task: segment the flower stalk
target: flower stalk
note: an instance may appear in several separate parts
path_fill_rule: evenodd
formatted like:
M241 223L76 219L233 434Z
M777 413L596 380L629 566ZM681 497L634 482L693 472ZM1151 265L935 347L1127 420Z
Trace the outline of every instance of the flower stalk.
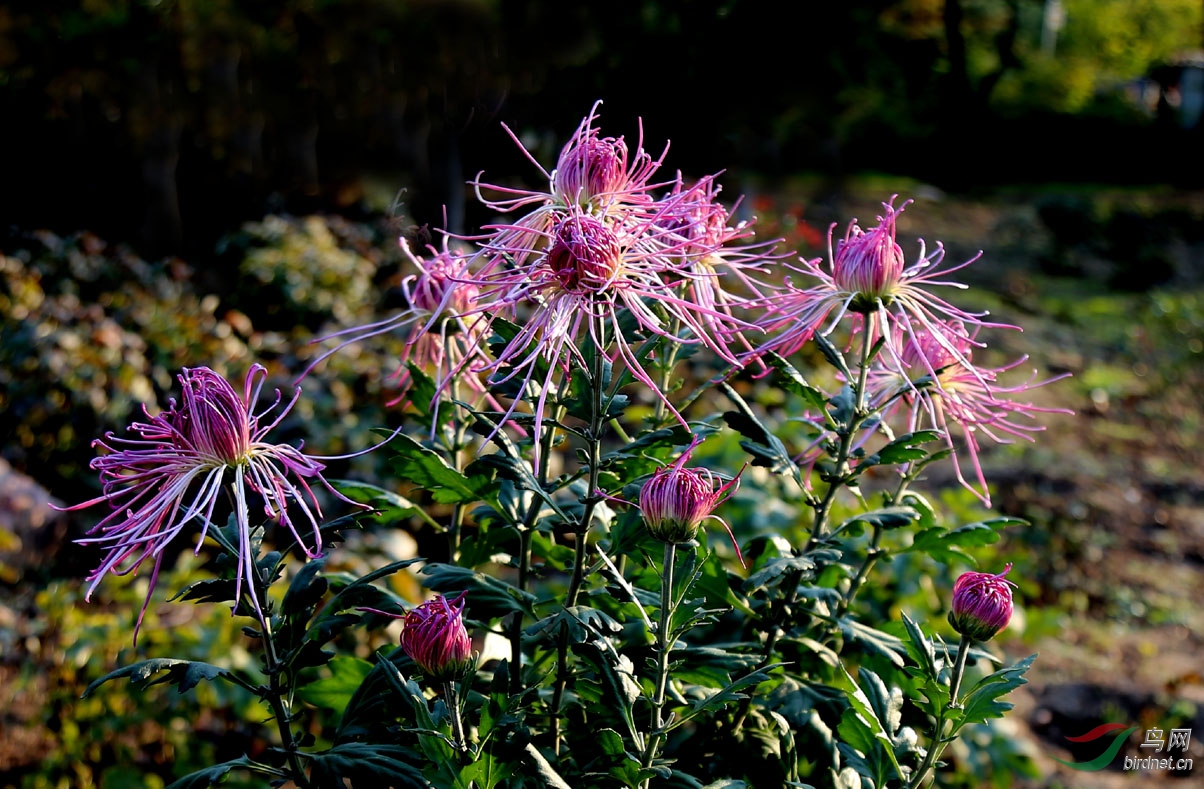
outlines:
M641 764L644 769L650 768L655 760L664 737L662 730L666 722L663 717L663 712L669 675L670 654L673 646L672 630L674 573L676 560L676 544L667 541L664 545L660 609L660 617L657 624L657 651L656 672L654 678L654 693L651 705L650 729L642 757ZM644 782L644 788L650 787L651 778Z

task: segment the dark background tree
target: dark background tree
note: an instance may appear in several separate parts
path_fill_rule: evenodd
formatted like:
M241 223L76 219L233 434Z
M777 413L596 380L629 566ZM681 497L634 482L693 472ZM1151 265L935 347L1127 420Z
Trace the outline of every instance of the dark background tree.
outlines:
M1200 182L1199 127L1185 130L1171 111L1161 126L1150 103L1150 72L1161 63L1164 88L1174 95L1185 52L1200 45L1201 13L1199 0L1165 0L1136 4L1111 0L906 0L780 5L744 0L645 1L606 6L518 0L296 0L252 5L228 0L91 0L85 3L14 1L0 7L0 114L5 119L0 214L10 228L92 229L109 238L135 240L146 254L210 254L215 237L272 209L358 211L364 174L381 173L401 187L408 217L425 224L468 227L465 178L516 154L497 123L503 120L543 145L545 158L598 97L605 100L606 133L633 133L641 115L651 140L673 139L673 164L701 173L723 167L773 177L807 171L836 175L872 169L915 177L948 189L974 189L1009 181Z

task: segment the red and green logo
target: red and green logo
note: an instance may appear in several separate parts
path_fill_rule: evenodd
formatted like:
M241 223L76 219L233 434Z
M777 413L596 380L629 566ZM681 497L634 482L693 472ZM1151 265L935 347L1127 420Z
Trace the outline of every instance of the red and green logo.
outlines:
M1084 762L1072 762L1050 757L1066 766L1079 771L1097 771L1103 769L1113 761L1128 737L1137 727L1128 727L1120 723L1105 723L1082 735L1064 738L1070 742L1081 743L1098 740L1113 732L1118 732L1105 751L1095 758Z

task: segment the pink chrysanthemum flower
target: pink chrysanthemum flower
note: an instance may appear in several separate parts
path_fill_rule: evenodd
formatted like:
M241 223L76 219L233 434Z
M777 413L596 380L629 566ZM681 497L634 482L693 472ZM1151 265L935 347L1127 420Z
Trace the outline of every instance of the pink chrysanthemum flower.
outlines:
M461 680L473 672L476 664L471 652L471 642L463 621L465 592L452 600L438 596L410 610L404 617L400 646L431 682L447 682Z
M947 321L907 332L903 326L895 326L895 342L901 349L902 372L889 363L880 361L871 368L868 385L872 405L883 408L883 421L902 410L906 412L906 431L933 428L942 431L949 447L955 451L952 456L958 481L990 507L989 492L979 458L981 435L999 443L1010 443L1014 437L1034 441L1032 434L1044 430L1044 426L1016 420L1032 420L1037 413L1074 413L1067 409L1042 407L1010 399L1016 395L1067 376L1034 382L1035 374L1019 385L1005 386L998 383L999 375L1025 363L1027 356L997 369L971 365L973 348L980 345L960 321ZM963 450L970 459L974 481L966 480L958 452Z
M956 581L953 590L951 610L948 616L949 622L958 633L968 638L981 641L988 641L1008 625L1013 613L1012 588L1016 585L1004 578L1013 566L1009 562L1000 574L972 572L963 573Z
M477 286L465 281L469 275L468 258L448 249L446 239L441 252L429 247L432 257L425 259L413 254L405 240L400 241L403 252L419 273L406 276L400 283L406 307L393 318L336 332L318 341L342 338L336 346L318 356L300 377L305 376L328 357L351 344L394 331L404 332L405 342L397 370L392 378L396 383L399 395L387 403L393 405L405 401L411 382L410 364L432 377L438 393L445 392L453 379L478 400L487 393L480 371L488 362L482 342L486 321L479 315L466 316L476 312L479 294Z
M822 260L802 261L800 272L819 282L801 290L788 281L785 289L768 297L761 303L768 313L757 323L774 337L761 347L788 356L803 347L817 331L828 335L848 313L874 318L872 332L904 337L923 329L939 337L935 327L943 321L956 320L977 326L1018 327L983 322L984 313L969 313L927 291L935 285L963 289L967 286L940 278L976 262L981 253L962 264L937 272L945 254L941 243L929 254L921 240L920 259L909 268L896 238L896 219L910 201L895 209L892 201L883 204L886 213L870 231L863 231L855 220L849 225L845 237L832 246L832 226L829 230L830 272L821 266ZM885 352L899 367L900 346L889 342ZM905 329L902 335L890 331L896 323ZM960 352L951 344L945 348L956 356Z
M693 445L676 462L657 471L642 487L639 494L639 506L649 533L657 540L671 544L687 543L694 539L702 523L712 518L722 524L730 537L739 560L744 563L738 542L726 521L713 514L715 508L738 489L740 474L725 482L707 468L686 468L692 452Z
M485 367L497 383L517 377L526 385L537 384L536 429L538 433L547 396L558 373L568 372L573 364L588 368L582 350L586 336L615 363L622 363L634 378L660 397L678 420L684 422L624 336L621 315L630 315L640 332L679 344L701 344L732 364L737 361L726 345L731 333L749 326L718 308L701 305L682 292L681 282L702 277L681 262L691 242L657 224L673 207L672 201L661 202L660 211L645 219L630 214L620 221L599 217L575 207L553 213L548 229L530 238L531 248L509 250L513 260L531 260L528 266L499 268L471 280L481 291L481 310L509 316L521 325L517 334L497 353L495 362ZM541 360L548 364L543 380L536 380L535 371ZM671 325L679 326L684 334L670 332Z
M729 211L716 199L721 189L712 176L701 179L691 187L685 187L680 176L665 202L668 208L657 222L672 234L680 249L680 265L691 274L684 282L686 295L703 308L701 316L705 323L721 334L730 332L726 327L714 325L709 316L716 313L732 316L734 310L744 309L765 296L761 289L766 286L752 275L764 272L763 263L779 256L772 251L778 240L753 242L752 221L741 221L733 225ZM738 331L735 335L745 350L752 347Z
M293 407L300 392L269 422L265 417L282 402L278 390L274 404L256 414L254 410L268 371L257 363L248 371L241 395L223 378L209 368L184 369L179 377L184 393L180 406L173 399L168 410L151 417L144 407L149 422L134 422L130 427L138 438L118 438L110 434L93 442L103 453L90 463L99 473L105 489L101 496L66 509L76 510L107 502L113 510L79 543L100 545L106 554L99 567L88 576L87 600L105 574L124 575L134 571L149 558L153 561L150 586L135 628L135 640L154 589L166 546L192 521L202 522L197 551L207 535L218 500L226 490L232 494L238 529L239 564L236 596L246 581L251 602L261 619L263 613L256 595L255 557L251 544L249 492L263 499L265 513L288 528L309 556L317 556L321 546L320 507L308 480L318 480L338 498L359 507L333 490L322 475L324 464L293 446L268 443L267 435ZM299 508L312 530L312 547L305 544L288 512L291 505Z
M505 130L547 181L546 191L514 189L480 182L480 176L472 183L482 204L501 213L523 212L521 217L512 223L484 225L487 235L475 239L483 244L478 256L485 261L485 270L506 263L522 268L530 263L530 256L539 253L541 239L547 238L559 215L570 208L598 216L616 216L649 211L654 201L651 193L665 184L651 183L668 150L668 144L659 158L654 159L644 150L642 124L634 155L630 153L624 138L601 137L594 125L598 115L599 100L561 151L556 168L550 173L531 155L511 130L503 124ZM485 191L502 196L491 199L485 196Z

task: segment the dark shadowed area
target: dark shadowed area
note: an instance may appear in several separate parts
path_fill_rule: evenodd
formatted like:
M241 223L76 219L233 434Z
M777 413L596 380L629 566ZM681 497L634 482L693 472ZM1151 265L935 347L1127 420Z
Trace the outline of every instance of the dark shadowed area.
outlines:
M968 275L995 316L1022 318L1027 331L996 346L1071 379L1035 393L1042 405L1075 409L1077 416L1052 418L1034 446L1002 447L985 455L998 509L1033 523L1008 532L998 550L1016 563L1021 615L1002 643L1010 657L1042 653L1001 736L1037 766L1030 776L976 774L970 755L956 751L965 786L1130 787L1141 781L1189 786L1204 773L1204 614L1204 452L1204 3L1195 0L916 0L777 4L744 0L586 4L513 0L92 0L0 1L0 763L0 787L164 787L176 768L269 747L238 732L261 712L245 700L205 696L209 712L171 692L148 718L145 696L125 688L80 701L80 689L132 650L128 630L146 587L113 582L85 606L81 580L96 564L96 553L75 544L95 513L62 514L46 506L98 496L90 442L172 395L179 367L207 364L239 377L258 360L284 390L318 353L312 338L386 316L397 306L403 261L396 238L438 244L440 228L467 235L494 218L468 184L482 171L489 182L538 186L543 177L504 130L503 123L545 168L598 99L603 133L643 142L656 157L669 139L666 168L697 176L722 171L723 198L800 256L824 255L829 224L871 219L892 193L915 200L899 227L909 257L919 237L942 241L958 261L987 251ZM388 424L391 362L372 349L334 356L306 386L307 403L280 426L283 440L311 439L324 455L356 451L373 439L362 426ZM1064 738L1117 719L1145 728L1194 727L1192 775L1073 772L1050 759L1085 760ZM161 627L137 645L138 656L181 640L198 656L217 643L249 662L226 608L202 613L162 606ZM388 472L370 456L334 464L333 475L378 480ZM926 481L954 509L973 509L951 478ZM199 560L183 547L177 589Z

